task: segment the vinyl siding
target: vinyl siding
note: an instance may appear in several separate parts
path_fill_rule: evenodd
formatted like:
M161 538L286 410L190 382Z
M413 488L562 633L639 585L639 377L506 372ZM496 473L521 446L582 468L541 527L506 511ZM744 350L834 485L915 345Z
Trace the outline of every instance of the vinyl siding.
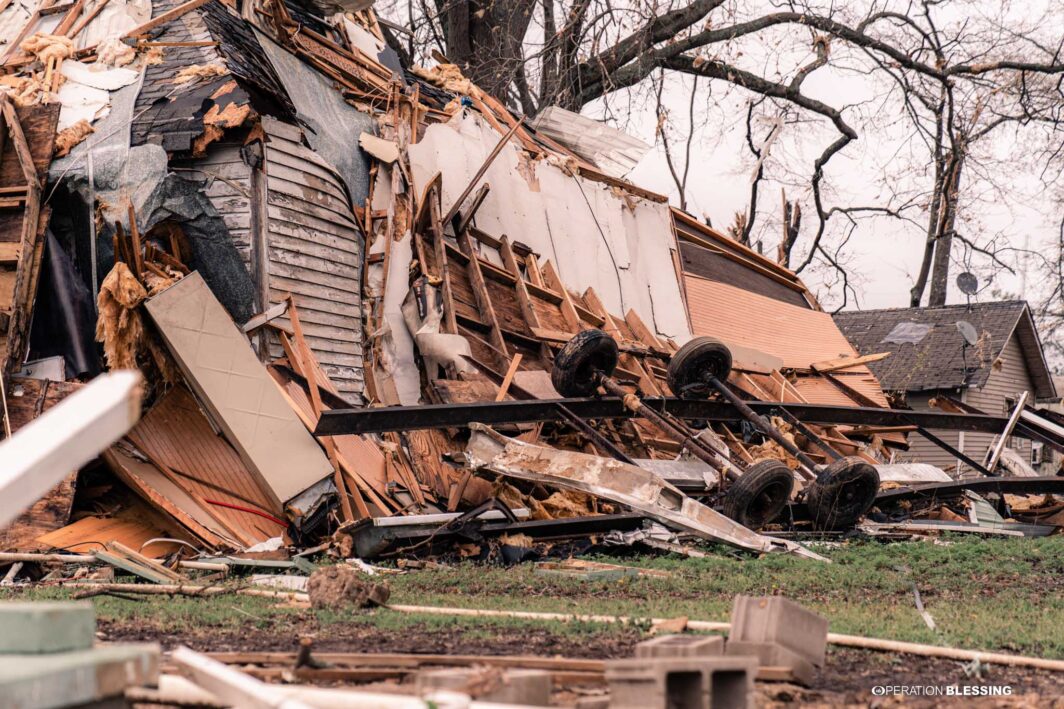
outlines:
M994 366L985 386L980 389L970 389L966 394L964 402L990 415L1008 415L1010 411L1006 403L1006 399L1016 399L1020 393L1026 390L1032 392L1033 382L1025 362L1017 336L1013 333ZM982 433L968 433L965 438L965 452L977 460L982 460L995 438L994 434ZM1030 462L1031 446L1030 441L1015 436L1011 442L1012 447L1022 454L1025 461Z
M268 274L268 299L270 304L281 302L290 292L294 296L307 342L324 370L342 395L360 395L363 390L360 278L362 257L362 243L345 190L338 176L323 159L300 142L300 130L294 126L265 117L262 124L268 138L265 151L266 173L266 267ZM279 342L272 338L269 355L275 357L284 355ZM279 321L288 324L287 317Z
M995 365L984 387L968 389L961 398L963 402L988 414L1001 416L1010 413L1005 399L1014 399L1024 390L1030 391L1032 381L1025 363L1018 340L1014 333L1006 344L999 359L999 366ZM949 454L918 434L914 433L909 436L910 450L897 456L898 462L919 462L931 464L941 468L954 477L981 476L978 472L959 462ZM995 438L994 434L985 433L932 430L931 432L978 462L982 462ZM915 410L934 411L927 403L934 393L909 393L908 404ZM1031 442L1014 436L1011 445L1029 462L1031 451ZM954 392L948 392L950 396L958 397Z

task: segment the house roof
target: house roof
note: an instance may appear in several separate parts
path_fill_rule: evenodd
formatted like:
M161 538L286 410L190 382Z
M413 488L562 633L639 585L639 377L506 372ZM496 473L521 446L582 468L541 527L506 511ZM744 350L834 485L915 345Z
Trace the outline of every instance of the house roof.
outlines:
M1032 393L1039 399L1056 398L1056 392L1041 346L1030 309L1025 301L1015 300L961 305L840 312L835 315L836 323L861 355L890 352L891 356L869 365L885 390L894 391L920 391L976 387L983 387L1009 339L1016 334L1035 389ZM968 346L957 323L963 321L971 324L977 336L977 344Z

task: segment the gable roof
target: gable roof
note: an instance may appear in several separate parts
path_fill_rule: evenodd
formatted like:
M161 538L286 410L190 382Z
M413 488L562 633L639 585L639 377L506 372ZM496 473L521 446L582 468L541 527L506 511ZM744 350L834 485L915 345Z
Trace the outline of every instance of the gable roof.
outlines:
M947 306L839 312L834 320L861 355L891 351L891 356L869 365L885 390L896 391L921 391L985 386L996 360L1013 334L1017 335L1035 390L1032 394L1039 399L1056 398L1056 392L1029 307L1025 301L1016 300ZM973 326L978 337L977 345L965 347L965 340L956 324L964 320Z

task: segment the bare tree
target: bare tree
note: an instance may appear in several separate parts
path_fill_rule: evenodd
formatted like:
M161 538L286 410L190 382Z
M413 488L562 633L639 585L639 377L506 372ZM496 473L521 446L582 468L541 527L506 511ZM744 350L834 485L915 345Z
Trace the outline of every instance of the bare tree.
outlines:
M661 72L655 81L656 123L655 133L662 143L665 160L678 194L679 207L687 211L687 187L690 174L692 145L697 131L695 111L698 88L698 77L693 77L687 104L688 108L683 143L683 160L681 166L679 156L673 155L673 144L670 143L669 132L670 125L669 112L664 99L664 91L665 83L664 72Z
M799 272L816 262L840 268L838 245L824 243L832 217L845 215L833 238L845 242L862 207L830 203L824 180L829 162L859 137L860 117L846 105L817 98L805 90L809 77L824 69L865 76L868 82L894 82L895 106L902 105L932 157L933 173L925 207L926 256L911 297L918 301L930 285L931 302L944 302L954 244L961 240L969 251L986 249L975 236L957 232L974 147L1004 125L1046 121L1060 111L1063 37L1053 35L1052 15L1017 22L1009 13L979 15L933 0L860 0L741 3L736 0L636 0L619 6L607 0L432 0L408 0L403 12L392 11L393 19L411 15L419 46L390 42L417 59L438 48L476 83L529 115L552 103L572 110L636 86L660 72L678 72L742 90L773 112L816 118L823 145L807 170L806 237L792 267ZM757 213L755 195L740 234L750 242ZM892 205L868 205L865 214L898 212ZM683 175L671 164L674 179Z

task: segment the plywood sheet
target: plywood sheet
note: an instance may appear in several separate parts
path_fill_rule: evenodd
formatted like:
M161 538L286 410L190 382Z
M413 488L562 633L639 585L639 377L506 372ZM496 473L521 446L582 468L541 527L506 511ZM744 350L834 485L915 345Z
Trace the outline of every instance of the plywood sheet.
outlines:
M145 306L196 394L266 493L271 496L274 509L332 473L332 469L322 450L297 417L256 355L244 334L239 330L198 273L192 273L146 302Z
M102 545L112 541L120 543L134 550L140 550L144 543L152 539L169 536L168 532L144 520L124 518L87 517L39 537L37 541L45 548L61 550L72 553L91 553L102 549ZM150 544L141 553L150 558L161 558L179 546L172 543Z

